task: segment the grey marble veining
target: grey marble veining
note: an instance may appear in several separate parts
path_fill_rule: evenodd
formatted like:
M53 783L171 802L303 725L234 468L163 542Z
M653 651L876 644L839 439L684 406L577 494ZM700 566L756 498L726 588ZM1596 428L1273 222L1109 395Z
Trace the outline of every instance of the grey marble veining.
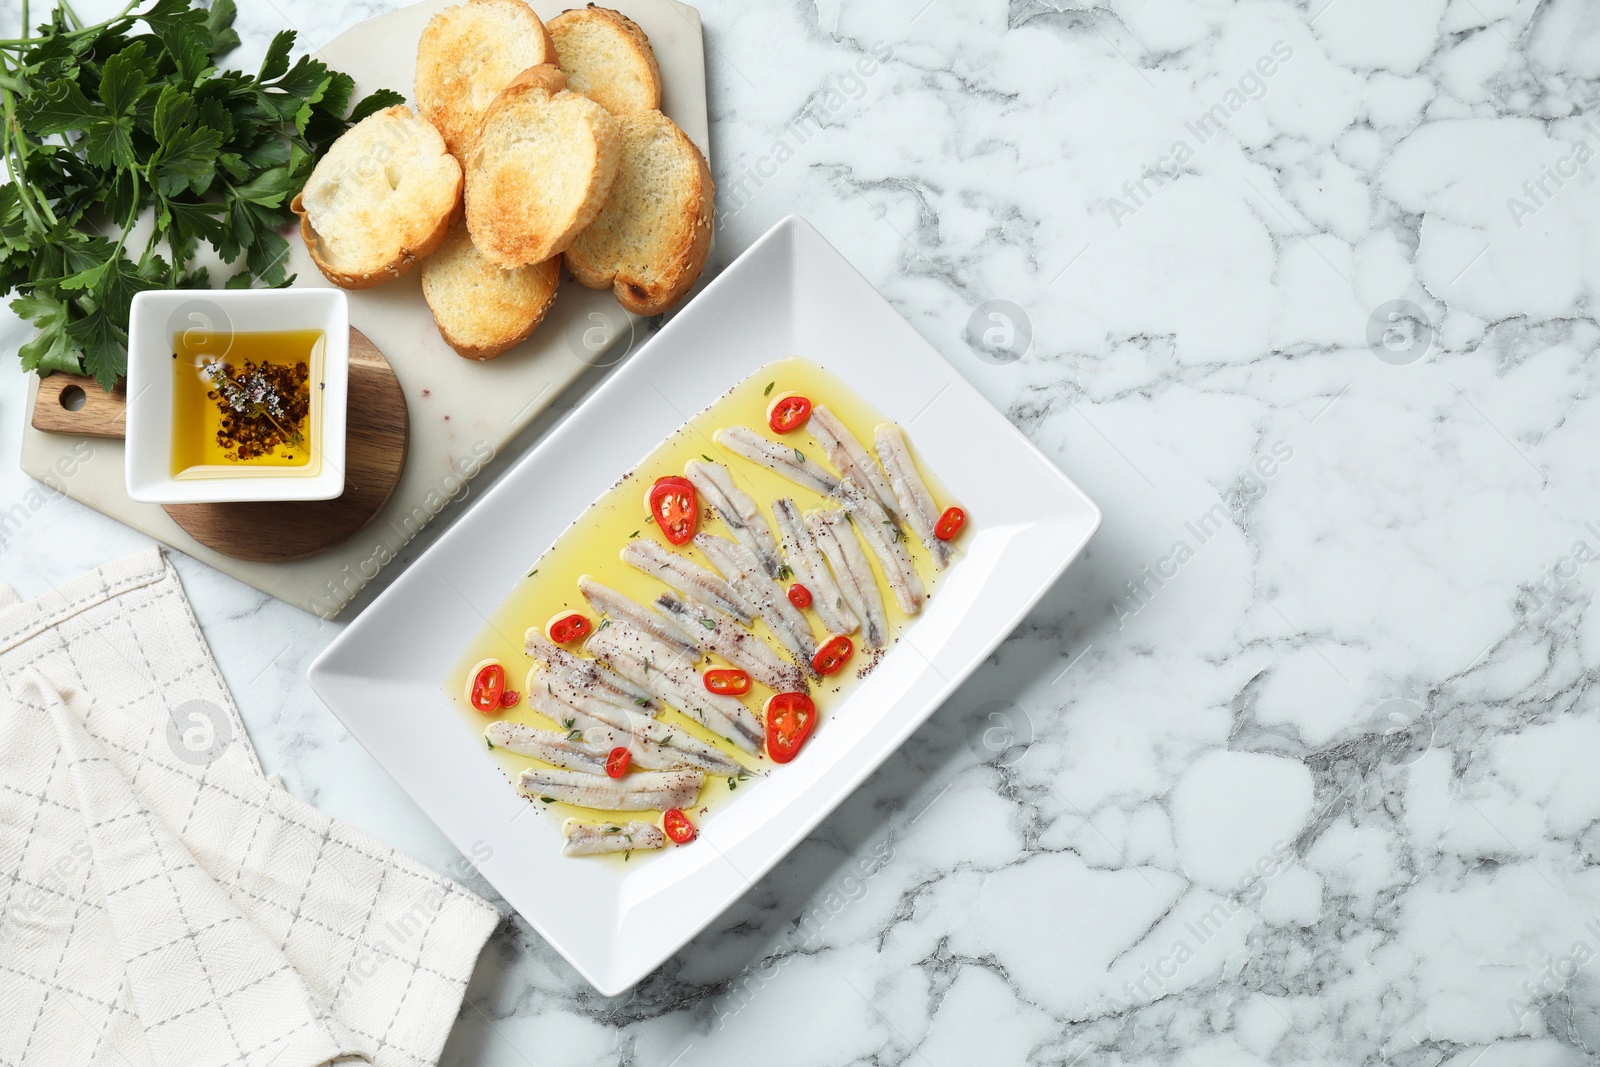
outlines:
M1600 13L1580 0L1313 0L1306 4L1066 3L1061 0L735 3L705 2L720 268L785 213L804 214L966 375L1104 508L1106 523L1085 556L975 677L827 822L721 920L626 997L600 998L520 921L507 921L486 950L443 1062L466 1064L1230 1064L1564 1065L1590 1062L1600 1043L1599 629L1591 603L1600 555L1600 408L1596 401ZM320 622L180 558L184 581L266 764L297 793L485 890L484 883L310 695L303 670L337 626ZM0 533L0 574L28 594L137 546L139 539L73 502L39 498ZM389 4L250 0L245 18L262 33L290 24L316 44ZM13 456L23 393L18 374L0 374L0 416ZM0 503L27 501L35 485L0 463Z

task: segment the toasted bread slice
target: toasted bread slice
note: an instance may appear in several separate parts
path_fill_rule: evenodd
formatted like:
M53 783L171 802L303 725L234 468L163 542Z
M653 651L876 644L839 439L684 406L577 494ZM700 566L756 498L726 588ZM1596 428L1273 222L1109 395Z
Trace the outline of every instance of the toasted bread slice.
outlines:
M443 246L423 264L421 280L423 292L443 338L463 357L480 360L491 359L517 345L536 329L555 299L560 273L559 257L538 264L508 270L497 267L477 251L464 227L455 230Z
M586 97L565 89L565 77L551 64L526 70L492 102L466 163L466 221L477 249L493 263L508 268L540 263L562 253L601 210L612 187L622 149L615 119L603 108Z
M569 88L591 98L616 115L660 108L661 82L656 58L646 35L637 24L617 11L591 4L584 8L565 11L547 24L561 67L568 79Z
M461 203L463 180L461 167L447 151L439 132L404 106L395 106L367 117L340 137L316 166L291 208L301 219L301 234L315 263L326 277L343 288L365 289L402 276L443 242Z
M453 155L462 160L475 138L484 113L492 100L526 68L557 61L554 44L543 23L524 0L474 0L444 9L427 24L419 40L414 89L421 114L439 130Z
M565 264L579 282L592 288L612 288L623 307L640 315L654 315L670 307L694 285L704 266L712 239L714 186L705 159L693 142L668 118L656 110L617 116L623 144L622 159L610 198L593 223L581 233L565 254Z

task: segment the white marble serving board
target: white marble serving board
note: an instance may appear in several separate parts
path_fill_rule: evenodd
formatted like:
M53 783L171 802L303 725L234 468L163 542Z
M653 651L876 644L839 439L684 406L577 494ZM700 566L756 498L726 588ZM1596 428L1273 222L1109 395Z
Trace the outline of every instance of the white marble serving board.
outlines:
M122 443L97 439L92 450L80 448L84 439L24 429L20 465L31 477L63 485L67 494L119 521L274 596L326 618L336 614L511 441L570 384L595 364L620 358L631 332L643 332L608 292L589 290L566 277L547 319L526 343L494 360L481 363L460 358L440 337L420 291L419 270L396 282L350 295L350 320L384 352L401 383L410 413L410 452L395 495L374 522L342 546L314 558L290 563L252 563L229 558L194 542L158 506L131 501L124 492ZM613 0L612 5L643 27L655 50L663 82L663 109L710 158L703 42L698 10L672 0ZM412 96L417 39L428 20L454 0L428 0L356 25L316 52L319 58L355 77L358 96L385 87ZM296 236L291 241L291 267L298 286L328 286ZM533 0L532 6L546 21L575 4L558 0ZM609 335L619 341L608 349L598 346ZM38 387L36 379L29 392L29 412ZM71 468L70 478L55 473Z

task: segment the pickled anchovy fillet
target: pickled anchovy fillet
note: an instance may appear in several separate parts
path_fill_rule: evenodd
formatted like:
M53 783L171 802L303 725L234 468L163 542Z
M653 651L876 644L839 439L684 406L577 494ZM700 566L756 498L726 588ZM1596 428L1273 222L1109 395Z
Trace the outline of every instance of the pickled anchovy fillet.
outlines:
M942 570L948 566L954 553L953 546L934 535L940 513L932 495L919 473L899 426L891 423L877 427L875 440L879 457L900 507L900 515L927 549L936 567Z
M790 446L777 444L742 426L720 429L714 436L717 443L745 459L758 464L804 487L829 496L837 495L840 480L821 465Z
M788 600L785 591L762 572L758 560L738 543L701 532L695 536L694 543L742 597L754 607L757 613L803 669L810 669L816 646L809 624L801 612Z
M916 572L900 529L876 502L854 484L846 484L841 488L845 509L854 521L855 528L879 560L880 566L901 609L908 616L919 612L926 595L924 586Z
M806 522L837 580L845 601L861 621L866 642L871 647L883 647L887 641L888 629L887 617L877 583L856 534L844 513L838 510L824 509L805 515Z
M618 708L588 696L558 676L531 679L527 698L531 707L569 731L576 731L585 742L610 749L621 745L629 748L635 765L643 769L672 769L688 766L724 776L748 773L739 763L715 747L668 723L661 722L632 710Z
M653 713L656 709L647 692L610 671L597 661L579 656L552 643L538 627L532 627L525 632L525 647L527 654L590 692L593 696L621 707L639 707Z
M713 732L752 753L759 751L763 730L753 714L735 698L706 692L699 670L687 656L623 622L596 632L589 640L587 649L634 682L651 690L660 700L686 714Z
M772 503L786 560L798 579L812 595L812 608L830 633L849 634L859 629L860 622L843 597L814 538L793 501L788 498L779 498Z
M845 480L852 483L879 503L890 516L898 520L899 503L888 481L880 470L875 459L843 423L822 403L814 408L808 427L811 434L823 447L829 458Z
M685 467L686 476L705 500L713 506L734 537L757 557L770 577L778 578L783 565L776 541L766 520L755 501L736 484L730 471L722 464L691 460Z
M523 794L535 799L549 799L607 811L663 810L691 806L698 796L705 777L698 771L646 772L631 773L620 779L595 776L576 771L530 768L521 772L517 786Z
M565 843L561 854L567 856L582 856L663 848L666 835L654 824L636 820L621 824L589 824L567 819L562 828Z
M690 560L667 551L654 541L647 539L634 539L622 550L621 559L645 573L652 575L683 594L711 605L745 623L750 623L755 610L726 581Z
M667 744L651 740L638 733L628 733L609 726L592 726L583 732L583 741L608 751L619 746L629 748L632 767L643 770L697 769L721 776L737 776L749 774L747 769L718 749L673 727L667 727L677 735L677 740L669 735L667 740L673 742L672 747ZM658 727L666 725L652 720L644 720Z
M694 634L683 629L673 620L666 618L616 590L606 586L583 574L578 583L580 591L596 611L615 621L624 621L669 644L680 647L685 652L698 655L703 647Z
M495 721L485 729L485 738L491 746L505 749L517 754L539 759L565 769L596 775L606 775L605 764L610 750L573 739L569 735L507 721Z
M730 663L746 671L753 679L775 690L806 691L805 674L797 667L781 659L763 639L712 609L672 593L664 593L655 600L655 608L687 630L698 630L704 639L702 649L721 656Z

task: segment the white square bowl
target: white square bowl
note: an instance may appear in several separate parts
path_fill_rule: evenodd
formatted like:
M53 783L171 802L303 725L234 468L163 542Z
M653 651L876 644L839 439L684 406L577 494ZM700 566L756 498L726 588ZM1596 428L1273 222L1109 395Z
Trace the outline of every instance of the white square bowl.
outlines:
M246 290L150 290L134 295L129 322L125 467L126 489L132 500L163 504L257 501L325 500L339 497L344 490L349 346L348 303L344 292L336 289L297 288ZM314 328L325 332L320 427L310 443L318 473L179 479L172 475L173 369L174 336L190 329L220 335Z
M751 887L916 729L1018 623L1086 544L1102 518L1097 507L973 388L807 223L791 216L763 236L542 441L333 641L308 670L313 690L465 854L480 858L479 871L601 994L618 995L651 971ZM533 562L584 509L683 423L766 363L801 355L834 373L878 411L906 427L919 456L972 518L960 557L918 618L782 773L751 781L705 825L695 843L630 866L562 856L559 828L515 792L444 690L444 680L465 647Z

